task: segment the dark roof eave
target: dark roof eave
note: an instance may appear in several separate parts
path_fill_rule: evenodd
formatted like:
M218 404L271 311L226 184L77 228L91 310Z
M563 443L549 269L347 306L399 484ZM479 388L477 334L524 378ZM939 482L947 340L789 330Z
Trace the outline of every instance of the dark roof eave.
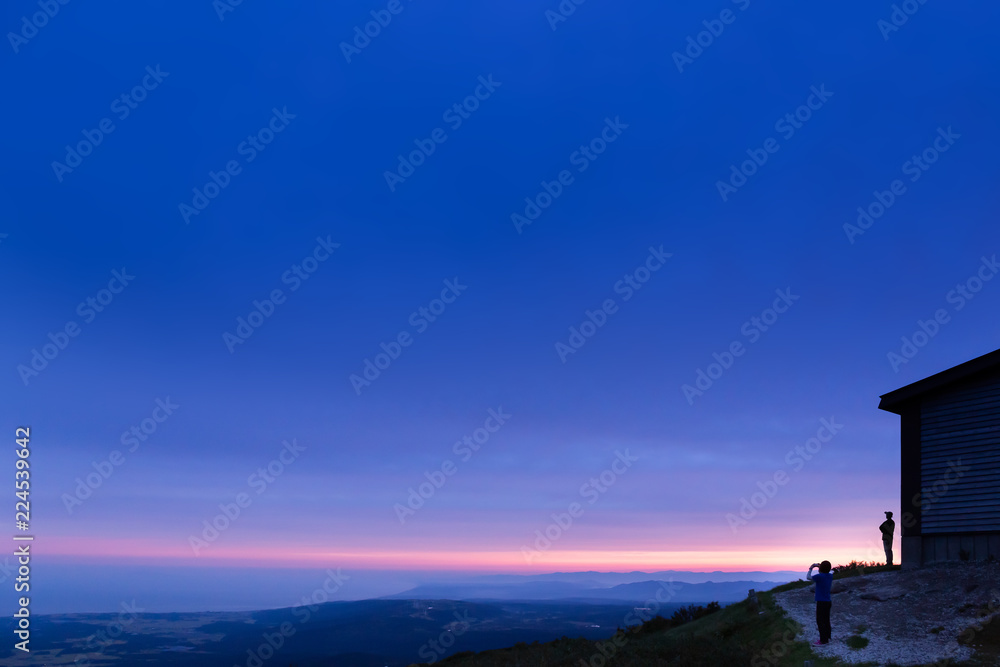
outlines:
M923 395L986 370L1000 365L1000 349L994 351L953 367L880 396L879 409L901 415L907 404Z

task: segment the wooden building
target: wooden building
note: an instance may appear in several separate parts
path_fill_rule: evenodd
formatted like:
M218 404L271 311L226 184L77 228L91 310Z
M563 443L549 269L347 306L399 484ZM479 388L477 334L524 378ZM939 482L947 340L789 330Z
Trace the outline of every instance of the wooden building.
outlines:
M1000 349L881 396L879 408L901 416L901 516L894 516L901 539L901 565L908 567L949 560L1000 558Z

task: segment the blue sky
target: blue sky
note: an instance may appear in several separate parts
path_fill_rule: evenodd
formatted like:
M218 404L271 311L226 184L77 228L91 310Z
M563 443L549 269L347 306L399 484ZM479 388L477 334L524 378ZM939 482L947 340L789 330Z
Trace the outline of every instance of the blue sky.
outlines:
M285 7L243 3L221 14L211 2L98 7L69 3L33 33L22 24L40 5L17 1L4 11L5 32L34 35L9 41L2 72L10 100L4 152L0 261L10 318L0 343L4 433L32 426L32 510L38 555L52 568L161 567L176 575L196 566L531 572L577 569L794 569L820 559L872 558L882 511L898 507L898 417L876 410L878 395L997 348L994 318L1000 282L984 281L970 299L952 291L994 271L1000 62L991 31L998 9L989 3L926 3L891 32L892 4L850 2L816 7L748 2L585 4L554 24L555 1L490 5L401 1L388 23L348 60L341 45L390 9L385 2ZM350 380L402 333L411 342L367 386ZM727 519L781 470L789 477L743 526ZM281 301L243 343L223 339L277 290ZM937 330L905 364L887 358L941 309ZM80 329L36 374L21 370L71 321ZM610 299L604 322L573 354L556 348ZM844 425L798 468L792 452L818 434L823 419ZM210 543L203 527L243 493L250 502ZM117 451L121 461L86 499L75 489ZM103 120L114 127L68 172L67 146L95 140ZM547 190L558 195L527 226L511 219ZM536 539L575 503L581 510L547 547ZM399 157L434 144L412 173L399 171ZM844 228L878 205L886 208L861 234ZM119 582L122 598L147 592L148 576ZM224 185L195 216L181 209L199 203L212 178ZM145 421L147 438L130 452L121 435ZM736 342L744 348L726 369L709 366ZM455 444L479 429L489 436L471 452ZM700 395L689 393L701 370L718 376ZM443 478L421 505L410 493ZM280 473L257 474L285 453ZM88 316L87 298L108 302ZM134 276L123 289L113 271ZM157 399L178 405L166 417ZM499 426L489 410L511 415Z

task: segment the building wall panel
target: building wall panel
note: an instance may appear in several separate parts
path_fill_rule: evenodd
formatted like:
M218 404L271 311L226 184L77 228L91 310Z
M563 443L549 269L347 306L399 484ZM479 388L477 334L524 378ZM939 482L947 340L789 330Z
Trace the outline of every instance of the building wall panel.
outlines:
M925 535L948 534L957 537L964 533L986 531L1000 531L1000 377L993 376L971 382L922 400L920 408L920 486L922 495L921 532ZM986 544L976 550L970 538L964 547L961 540L949 541L947 545L948 559L958 559L958 549L969 551L992 551ZM937 542L932 549L925 543L925 561L932 551L936 560L941 560Z

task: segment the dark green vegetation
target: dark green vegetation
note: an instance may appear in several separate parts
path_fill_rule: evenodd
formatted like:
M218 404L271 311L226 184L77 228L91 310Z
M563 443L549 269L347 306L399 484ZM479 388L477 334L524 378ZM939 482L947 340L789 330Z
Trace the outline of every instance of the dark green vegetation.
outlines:
M513 667L517 665L537 667L597 667L601 665L628 667L696 667L706 665L744 665L758 667L773 665L802 665L804 660L812 657L806 642L791 641L799 626L785 618L774 602L772 591L758 593L759 613L752 613L747 602L737 603L720 609L714 602L707 607L691 607L676 612L669 618L658 616L632 628L622 629L612 637L602 641L562 638L553 642L515 645L509 648L475 654L458 654L437 663L445 667ZM806 582L794 582L773 590L781 590L810 585ZM815 667L832 667L836 662L813 659Z

